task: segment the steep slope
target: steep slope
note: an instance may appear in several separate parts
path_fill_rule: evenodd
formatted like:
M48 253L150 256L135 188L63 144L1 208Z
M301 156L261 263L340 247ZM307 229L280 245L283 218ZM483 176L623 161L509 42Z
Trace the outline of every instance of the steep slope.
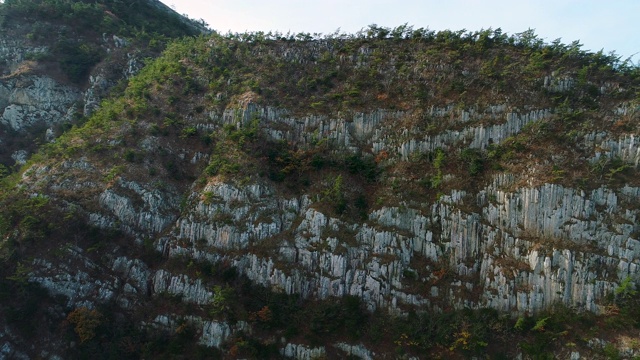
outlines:
M355 36L336 35L318 39L305 35L262 34L214 35L177 41L130 80L122 96L105 101L84 125L70 130L31 159L19 174L5 178L1 224L7 291L19 290L30 300L46 289L51 299L31 309L34 319L46 319L52 328L67 323L69 336L80 340L77 348L45 329L19 328L9 319L4 337L16 354L30 352L23 342L38 331L39 351L68 356L95 356L109 349L114 357L174 356L209 357L252 357L461 357L488 352L495 356L598 356L620 351L637 356L637 333L636 286L640 253L638 214L639 111L638 70L609 55L582 52L577 44L545 44L531 32L508 36L498 31L436 33L404 27L389 29L373 27Z
M38 145L52 140L74 124L82 122L82 117L90 114L117 83L130 77L141 68L146 58L157 56L169 38L198 34L206 30L202 25L180 16L157 1L139 1L128 3L117 1L13 1L9 0L0 4L0 113L0 163L4 169L23 164Z

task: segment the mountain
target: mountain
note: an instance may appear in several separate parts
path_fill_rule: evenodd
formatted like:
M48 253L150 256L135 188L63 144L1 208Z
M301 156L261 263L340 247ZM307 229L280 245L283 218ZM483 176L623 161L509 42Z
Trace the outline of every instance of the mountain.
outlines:
M157 1L85 1L53 0L27 1L7 0L0 7L0 54L2 58L1 67L0 91L2 115L0 122L0 163L6 167L24 163L29 154L35 150L34 142L43 143L48 142L77 122L81 117L89 115L116 84L126 81L142 67L146 59L157 56L170 38L196 35L207 31L202 24L184 18Z
M26 149L19 169L6 159L0 218L2 274L0 297L2 353L6 358L439 358L629 358L640 355L638 341L639 185L639 69L611 54L583 52L579 44L545 43L531 31L510 35L498 30L433 32L404 25L393 29L372 26L358 33L317 37L302 33L199 34L205 30L153 2L6 1L1 9L5 20L23 26L5 28L17 50L2 51L9 67L3 80L3 144L19 144L31 135L42 139L37 147ZM54 5L65 10L47 22L60 45L38 51L37 23L20 21ZM151 31L152 18L127 17L126 6L154 9L174 20L175 30ZM69 19L68 12L99 17L86 25ZM158 57L135 54L157 54L169 37L175 37Z

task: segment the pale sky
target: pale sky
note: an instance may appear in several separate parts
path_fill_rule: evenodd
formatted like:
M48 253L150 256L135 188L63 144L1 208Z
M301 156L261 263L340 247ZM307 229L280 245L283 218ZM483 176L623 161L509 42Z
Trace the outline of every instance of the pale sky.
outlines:
M640 53L640 29L640 0L421 0L307 0L160 0L181 14L185 14L194 19L204 19L212 29L222 33L252 31L304 32L330 34L340 28L342 32L353 33L372 24L393 28L406 23L417 28L423 27L433 30L476 30L499 27L508 34L518 33L531 28L536 30L536 34L548 43L560 37L565 45L577 39L584 45L582 49L595 52L603 49L607 53L613 50L624 59L635 54L634 62L639 63Z

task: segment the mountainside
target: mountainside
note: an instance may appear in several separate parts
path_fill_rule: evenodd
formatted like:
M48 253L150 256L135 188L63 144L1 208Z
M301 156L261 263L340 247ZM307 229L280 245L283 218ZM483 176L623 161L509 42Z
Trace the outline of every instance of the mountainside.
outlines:
M143 66L145 59L157 56L169 39L208 31L201 24L182 17L158 1L90 1L50 0L26 1L8 0L0 5L0 122L0 164L5 168L23 164L39 144L48 142L92 112L115 85L130 78Z
M112 15L130 25L127 36L100 35L80 49L95 48L96 55L75 80L60 56L79 53L41 48L26 24L20 30L26 39L0 48L7 67L0 84L4 146L44 133L46 138L21 169L2 178L0 225L2 261L0 351L7 358L444 358L464 358L488 354L488 358L629 358L640 355L637 285L640 259L640 177L640 91L639 69L611 55L581 51L580 44L544 43L531 31L509 36L498 30L435 32L403 26L393 29L372 26L355 35L211 34L173 40L159 58L142 61L137 51L154 53L152 41L132 31L142 19L124 18L120 2L6 2L1 9L17 22L22 4L65 4L99 14L108 25ZM177 20L175 37L204 30ZM69 26L65 19L53 17L49 26ZM85 35L104 30L71 29ZM152 6L155 2L139 1L130 6Z

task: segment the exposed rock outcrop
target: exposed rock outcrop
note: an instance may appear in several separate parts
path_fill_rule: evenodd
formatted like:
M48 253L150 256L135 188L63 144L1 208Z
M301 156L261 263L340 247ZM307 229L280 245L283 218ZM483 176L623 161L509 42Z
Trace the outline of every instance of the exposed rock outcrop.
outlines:
M367 224L350 223L331 217L315 209L310 198L284 199L275 195L277 191L260 182L237 188L228 184L210 185L191 196L194 205L177 221L177 239L190 239L191 250L170 241L169 254L193 256L200 259L216 259L220 250L246 249L268 243L268 252L249 252L233 259L239 270L257 283L308 297L319 297L354 295L362 298L372 310L377 307L396 308L405 305L437 307L452 303L457 308L491 307L504 312L535 313L557 303L596 312L601 311L602 301L627 277L637 273L637 207L631 205L640 194L638 188L626 186L618 190L603 187L587 192L552 184L533 187L517 185L513 176L499 175L475 196L464 191L454 191L441 197L436 203L421 207L383 207L369 213ZM268 133L276 139L305 143L305 135L316 129L315 135L332 139L347 149L358 139L359 146L389 138L392 130L381 125L386 119L397 118L402 114L379 111L370 115L357 115L352 122L309 118L298 122L279 111L248 105L244 113L230 111L222 121L229 124L241 124L252 118L263 118L266 123L290 124L289 132ZM464 133L450 134L452 141L427 140L433 147L420 142L394 153L404 160L413 152L426 152L464 140L469 147L485 147L491 143L499 143L529 123L543 120L552 114L547 110L532 112L524 116L506 112L504 123ZM498 120L505 108L493 107L490 114ZM369 148L375 151L392 150L386 145ZM591 141L591 149L595 154L602 147ZM635 163L635 154L623 158L625 162Z
M24 131L37 124L47 127L70 121L76 111L75 105L81 98L81 92L76 88L60 84L51 78L46 76L26 75L0 81L0 108L2 108L2 116L0 124L8 127L15 131Z

